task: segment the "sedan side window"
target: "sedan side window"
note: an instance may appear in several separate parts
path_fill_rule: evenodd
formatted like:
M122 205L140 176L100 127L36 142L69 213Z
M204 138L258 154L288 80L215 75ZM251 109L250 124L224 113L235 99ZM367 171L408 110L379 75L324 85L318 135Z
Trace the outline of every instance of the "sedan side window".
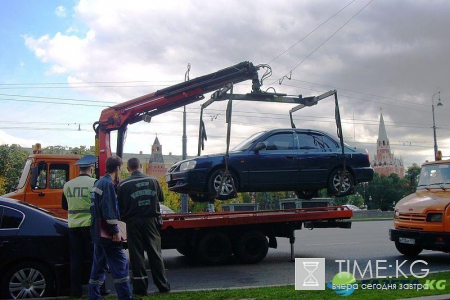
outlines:
M15 210L5 207L0 207L0 211L4 211L1 215L0 222L0 229L18 229L20 226L23 220L24 216L20 211Z
M276 134L271 136L264 141L265 145L266 143L266 149L265 147L264 151L288 150L292 150L295 149L293 135L292 133L283 133L279 134Z
M299 139L300 149L305 151L320 152L331 152L335 151L339 148L337 143L333 140L327 136L318 134L312 134L304 133L299 135Z

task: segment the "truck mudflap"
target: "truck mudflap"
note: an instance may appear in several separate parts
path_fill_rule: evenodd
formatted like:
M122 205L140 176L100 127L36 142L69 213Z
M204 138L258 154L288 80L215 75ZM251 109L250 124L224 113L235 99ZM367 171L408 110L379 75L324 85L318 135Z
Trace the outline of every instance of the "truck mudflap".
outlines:
M353 222L349 221L329 220L327 221L314 221L304 222L304 228L312 229L317 228L343 228L350 229Z
M390 229L389 234L390 240L400 244L418 246L424 249L444 251L446 252L450 251L450 233L444 232L427 232L407 230L397 229Z

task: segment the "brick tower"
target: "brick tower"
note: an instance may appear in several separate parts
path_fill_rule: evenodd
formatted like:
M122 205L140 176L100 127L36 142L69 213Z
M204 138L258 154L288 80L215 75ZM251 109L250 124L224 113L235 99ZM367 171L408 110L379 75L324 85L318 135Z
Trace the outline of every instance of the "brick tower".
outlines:
M382 175L388 176L392 173L399 175L402 179L404 176L404 167L403 162L401 158L396 158L391 151L389 141L386 130L383 117L382 112L380 112L380 117L379 132L377 142L377 148L376 153L372 162L372 167L377 174Z

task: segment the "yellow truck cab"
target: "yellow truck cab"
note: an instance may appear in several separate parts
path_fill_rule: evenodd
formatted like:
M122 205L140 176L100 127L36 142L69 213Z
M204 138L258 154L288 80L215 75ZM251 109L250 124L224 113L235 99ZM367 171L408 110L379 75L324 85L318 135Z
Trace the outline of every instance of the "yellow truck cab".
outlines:
M78 167L73 164L80 159L79 155L40 154L39 147L34 153L28 156L18 184L13 192L3 195L2 197L12 198L29 203L53 212L58 216L63 218L67 218L67 211L63 210L61 206L63 187L66 182L78 176Z
M417 255L424 249L447 252L450 252L450 160L438 160L440 161L427 162L422 165L418 186L416 192L400 200L395 207L394 218L394 225L395 229L390 229L390 240L395 242L396 247L399 252L408 256L413 256Z

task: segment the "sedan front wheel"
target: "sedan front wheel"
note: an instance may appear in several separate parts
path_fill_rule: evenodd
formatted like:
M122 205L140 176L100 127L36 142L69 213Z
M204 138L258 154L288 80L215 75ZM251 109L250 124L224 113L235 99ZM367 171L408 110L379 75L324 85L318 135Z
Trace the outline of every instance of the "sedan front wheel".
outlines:
M214 197L219 200L226 200L231 199L235 197L237 192L235 189L237 182L234 176L230 172L226 172L222 169L218 169L213 172L209 178L208 183L208 188L210 195Z

